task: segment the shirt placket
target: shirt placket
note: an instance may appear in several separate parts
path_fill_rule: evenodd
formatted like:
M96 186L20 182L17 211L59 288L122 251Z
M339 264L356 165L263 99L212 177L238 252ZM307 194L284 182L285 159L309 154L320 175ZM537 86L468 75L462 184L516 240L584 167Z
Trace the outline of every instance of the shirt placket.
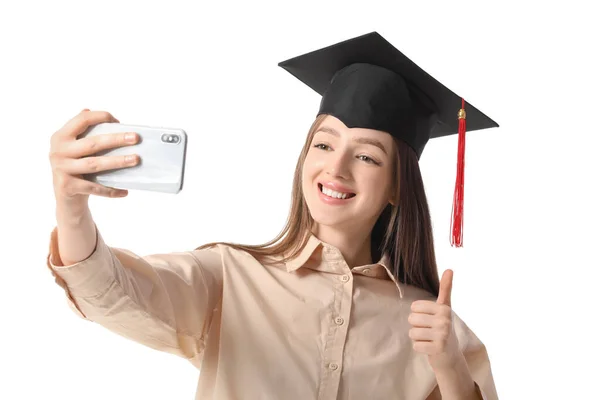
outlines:
M330 309L332 313L329 317L328 329L325 342L323 363L321 369L321 379L318 399L325 400L335 400L338 395L343 364L344 363L343 354L347 336L352 302L352 296L353 278L351 272L340 253L330 248L324 248L323 261L327 263L331 270L335 275L335 279L333 284L334 298L333 303Z

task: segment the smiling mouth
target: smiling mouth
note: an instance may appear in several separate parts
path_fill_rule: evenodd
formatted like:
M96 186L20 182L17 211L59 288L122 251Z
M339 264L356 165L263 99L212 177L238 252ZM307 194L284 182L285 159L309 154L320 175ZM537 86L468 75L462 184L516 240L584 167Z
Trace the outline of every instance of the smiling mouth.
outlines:
M319 183L318 186L320 191L325 195L332 198L339 199L343 200L352 198L356 196L356 194L354 193L349 193L337 192L327 188L324 188L322 184Z

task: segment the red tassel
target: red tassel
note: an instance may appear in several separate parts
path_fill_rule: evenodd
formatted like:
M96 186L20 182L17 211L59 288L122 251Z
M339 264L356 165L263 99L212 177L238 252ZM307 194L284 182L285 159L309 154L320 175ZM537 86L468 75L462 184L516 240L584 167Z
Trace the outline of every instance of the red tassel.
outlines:
M454 198L452 214L451 243L452 247L462 247L463 241L463 219L464 197L464 179L465 157L466 122L466 114L464 102L462 98L462 107L459 111L458 116L458 133L459 137L458 144L457 171Z

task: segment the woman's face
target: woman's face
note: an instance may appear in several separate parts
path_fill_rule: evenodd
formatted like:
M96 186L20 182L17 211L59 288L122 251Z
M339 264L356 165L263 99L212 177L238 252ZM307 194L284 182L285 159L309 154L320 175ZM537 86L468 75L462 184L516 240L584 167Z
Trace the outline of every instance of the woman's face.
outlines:
M392 193L393 158L397 156L393 139L387 132L360 128L349 128L336 117L328 116L322 122L311 143L302 169L302 185L304 196L313 219L319 224L338 228L355 228L367 225L372 226L391 199Z

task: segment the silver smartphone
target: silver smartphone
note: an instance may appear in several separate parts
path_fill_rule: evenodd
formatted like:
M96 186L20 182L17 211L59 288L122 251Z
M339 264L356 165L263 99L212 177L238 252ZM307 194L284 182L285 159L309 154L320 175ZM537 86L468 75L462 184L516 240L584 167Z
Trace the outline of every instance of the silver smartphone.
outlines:
M143 190L176 194L182 190L184 179L187 144L187 133L181 129L155 127L136 125L129 125L117 123L101 123L91 127L78 137L81 138L104 134L124 132L135 132L140 136L137 144L100 151L93 156L138 154L140 158L139 165L84 175L84 179L114 188L122 189Z

